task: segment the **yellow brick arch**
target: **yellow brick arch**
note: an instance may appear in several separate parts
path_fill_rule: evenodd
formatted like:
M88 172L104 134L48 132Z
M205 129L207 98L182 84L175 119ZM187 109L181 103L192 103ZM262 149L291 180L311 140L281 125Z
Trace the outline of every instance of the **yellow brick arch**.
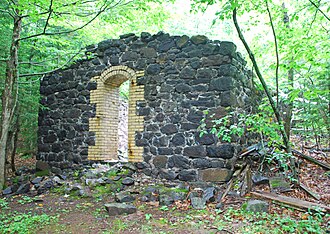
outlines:
M95 77L91 80L97 81L97 89L90 92L90 102L96 104L96 114L94 118L90 118L89 123L89 131L95 132L95 145L88 148L88 160L118 160L118 125L119 121L118 117L119 109L119 88L122 83L128 80L130 81L129 94L128 127L128 159L132 162L138 162L143 160L143 147L137 147L135 144L135 136L136 132L143 131L144 125L143 120L143 116L138 116L136 112L136 102L144 100L144 85L137 85L137 78L144 75L144 72L139 71L137 72L126 66L112 66L102 72L100 76Z

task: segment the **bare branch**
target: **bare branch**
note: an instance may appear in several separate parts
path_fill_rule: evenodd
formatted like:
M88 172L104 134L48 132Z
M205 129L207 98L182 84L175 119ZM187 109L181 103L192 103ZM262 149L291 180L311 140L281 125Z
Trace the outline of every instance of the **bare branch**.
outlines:
M314 22L315 22L317 14L318 11L316 10L314 14L313 19L310 25L309 29L307 33L308 36L312 28Z
M42 76L37 78L38 79L26 81L25 82L23 81L19 81L18 84L29 84L37 82L42 79L44 79L42 78L46 75L45 74L43 75Z
M52 7L53 3L53 0L50 1L49 9L49 13L44 27L43 33L45 33L50 19L51 15L53 11Z
M59 67L53 70L52 70L45 72L37 73L27 74L23 74L19 76L21 77L27 77L36 76L45 75L50 73L55 72L63 68L69 64L83 49L81 49L71 57L66 63Z
M50 59L39 61L23 61L18 63L21 65L25 65L38 66L38 65L42 66L44 65L40 65L51 61L53 61L62 57L73 54L77 54L75 53L66 53L65 55L53 57Z
M18 39L21 40L19 41L29 39L41 36L45 36L58 35L66 34L70 33L75 32L85 27L95 20L97 17L107 9L108 9L108 6L104 4L100 9L98 13L92 18L87 22L81 26L76 28L72 30L70 30L54 33L50 33L44 32L32 35Z
M45 12L38 13L38 15L42 15L49 14L49 11L45 11ZM26 18L31 16L28 14L24 15L19 16L22 18Z
M318 7L320 6L318 6L311 0L308 1L311 3L319 12L320 10L321 15L322 13L324 17L329 21L330 21L330 18Z
M271 13L269 7L268 2L269 1L265 0L267 10L270 21L271 26L274 39L275 48L276 58L276 72L275 76L276 82L276 100L277 108L279 105L279 57L278 46L276 34L273 22Z
M14 15L9 11L2 9L0 9L0 12L2 12L9 15L13 18L14 18Z
M72 6L77 4L79 1L75 1L75 2L64 4L60 7L63 7ZM85 1L80 3L81 4L85 4L95 2L95 0L89 0Z

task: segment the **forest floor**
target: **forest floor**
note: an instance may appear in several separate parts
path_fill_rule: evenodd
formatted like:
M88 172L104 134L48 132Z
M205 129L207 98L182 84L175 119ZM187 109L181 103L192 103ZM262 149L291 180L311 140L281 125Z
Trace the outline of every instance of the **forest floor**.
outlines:
M189 233L282 233L328 233L329 217L320 213L302 212L288 208L283 207L278 204L270 203L270 209L269 213L251 213L244 211L241 207L247 198L242 198L228 199L221 210L216 209L210 204L206 209L200 210L194 210L187 204L178 203L170 206L164 206L160 207L157 203L135 203L138 210L135 214L116 216L109 216L104 207L104 203L113 202L105 195L102 200L91 198L68 197L55 193L50 193L32 199L26 196L17 196L6 200L7 205L2 207L3 214L7 213L15 219L5 218L13 224L4 233L71 233L75 234L94 233L176 233L180 234Z
M109 216L104 206L105 203L114 202L114 198L105 194L101 196L84 198L63 194L63 191L54 189L48 193L33 197L22 195L16 195L5 198L0 198L0 224L4 224L5 228L0 228L0 233L104 233L176 233L180 234L189 233L320 233L330 233L330 216L322 212L302 211L286 207L279 203L269 202L269 213L249 213L242 208L247 200L251 198L251 194L241 197L228 195L224 201L222 209L215 209L215 203L209 203L205 209L197 210L191 207L189 200L177 202L168 206L160 206L158 202L142 202L137 200L133 203L137 208L137 212L133 214L117 216ZM300 188L296 188L289 192L285 192L283 195L330 206L330 173L320 167L305 160L300 160L300 181L320 196L319 201L313 198ZM329 164L329 154L305 149L304 153ZM34 159L19 159L16 167L34 165ZM267 185L253 186L253 190L269 191Z

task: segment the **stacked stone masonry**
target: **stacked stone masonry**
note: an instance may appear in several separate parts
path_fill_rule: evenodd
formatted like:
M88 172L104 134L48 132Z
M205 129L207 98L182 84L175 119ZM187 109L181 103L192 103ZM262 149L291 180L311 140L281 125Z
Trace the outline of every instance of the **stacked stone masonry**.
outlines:
M126 80L130 81L128 124L128 138L129 160L135 162L143 161L143 171L147 174L168 179L191 180L227 181L231 176L238 149L237 145L222 142L216 137L208 133L200 137L198 127L204 115L202 111L207 110L217 118L224 116L231 109L237 108L250 109L253 104L253 89L250 72L245 69L246 63L236 50L236 46L231 42L223 41L213 41L204 36L174 36L161 32L155 35L143 32L140 37L133 34L124 35L117 39L111 39L86 48L87 59L78 61L69 68L53 73L42 80L40 90L42 97L41 104L45 107L40 110L39 119L38 160L47 161L51 166L61 168L70 167L74 164L87 163L92 160L116 159L118 147L118 112L119 104L118 87Z

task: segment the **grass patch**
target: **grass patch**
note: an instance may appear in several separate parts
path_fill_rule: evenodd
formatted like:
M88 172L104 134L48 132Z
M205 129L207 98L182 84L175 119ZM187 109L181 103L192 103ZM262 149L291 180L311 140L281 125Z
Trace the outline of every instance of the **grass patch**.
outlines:
M125 230L129 227L127 223L126 223L120 219L116 219L112 222L111 229L104 232L102 233L105 234L116 234L121 232Z
M48 225L52 222L56 222L57 221L57 217L51 216L45 214L39 215L35 215L29 212L30 213L21 213L15 212L13 213L5 213L7 214L2 213L0 216L0 233L10 233L21 234L34 233L35 229L38 228Z
M312 214L307 212L303 215L303 219L296 219L288 216L276 214L256 213L248 212L242 209L237 210L230 208L220 216L216 216L213 225L217 227L219 231L226 229L230 229L233 225L234 222L242 224L237 226L237 233L244 233L248 234L259 233L275 234L284 233L318 233L316 234L326 233L324 228L322 226L329 217L329 215Z

